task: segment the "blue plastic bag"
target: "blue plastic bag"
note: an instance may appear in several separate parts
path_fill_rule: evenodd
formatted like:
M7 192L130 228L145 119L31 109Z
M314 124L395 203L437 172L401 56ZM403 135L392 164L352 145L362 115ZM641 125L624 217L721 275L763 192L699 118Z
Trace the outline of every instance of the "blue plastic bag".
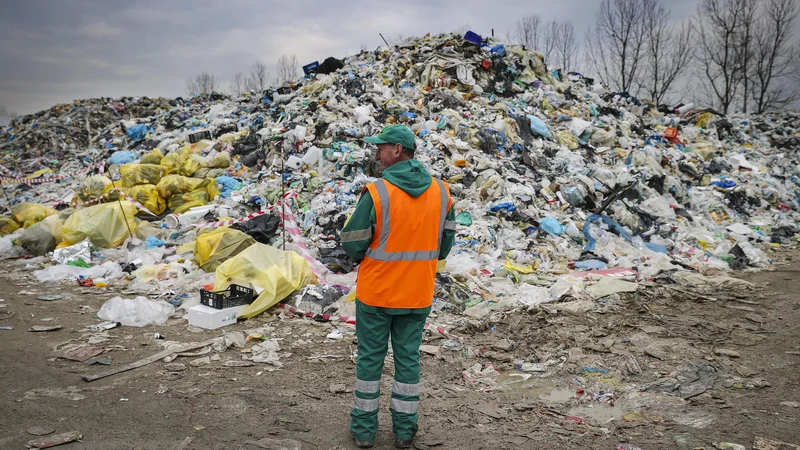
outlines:
M560 224L556 219L547 217L541 220L540 224L540 228L550 234L553 235L559 236L566 232L566 227Z
M587 239L587 243L585 247L586 250L591 251L595 249L596 242L589 233L589 227L592 222L599 221L606 223L613 231L631 243L633 237L626 229L613 219L609 217L595 214L590 216L586 221L583 228L583 234Z
M737 186L737 183L731 180L723 180L719 181L715 181L709 184L725 189L733 188Z
M146 248L149 249L165 246L165 242L155 237L152 236L147 238L145 242L146 244Z
M535 116L527 115L531 123L530 127L532 133L539 135L546 138L550 138L551 134L546 124L542 120Z
M575 261L575 269L590 270L598 270L606 268L608 266L605 262L598 260L587 260L583 261Z
M220 176L215 178L220 189L220 197L224 198L228 198L234 190L238 189L241 185L239 181L232 177L228 176Z
M503 203L502 203L492 206L490 209L491 212L496 212L500 210L514 211L516 209L515 207L512 203L507 202Z
M139 124L132 127L128 128L127 133L129 138L130 138L136 142L137 141L144 139L147 134L153 131L143 124Z
M136 159L136 154L131 151L118 151L113 153L109 160L109 164L115 164L120 165L130 163Z

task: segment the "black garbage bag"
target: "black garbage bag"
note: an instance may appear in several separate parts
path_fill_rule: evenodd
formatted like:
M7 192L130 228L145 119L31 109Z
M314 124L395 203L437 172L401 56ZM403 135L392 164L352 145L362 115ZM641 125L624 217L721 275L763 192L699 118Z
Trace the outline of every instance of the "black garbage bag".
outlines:
M318 67L315 72L319 74L329 74L334 72L344 67L343 62L333 57L328 57Z
M329 307L347 293L335 285L325 286L315 285L307 288L304 294L295 306L302 311L314 314L329 314L335 311Z
M733 256L734 260L729 263L730 267L735 270L740 270L746 268L750 263L749 259L739 245L737 244L730 250L729 254Z
M800 233L800 229L796 227L790 226L782 226L772 230L771 242L775 243L786 244L791 244L791 240L795 234Z
M335 273L347 274L353 271L353 262L341 246L333 248L319 248L320 257L320 261L330 270Z
M231 228L245 233L254 238L257 242L268 245L270 244L271 238L275 236L280 225L281 221L279 217L271 214L265 214L248 221L235 224L230 227Z

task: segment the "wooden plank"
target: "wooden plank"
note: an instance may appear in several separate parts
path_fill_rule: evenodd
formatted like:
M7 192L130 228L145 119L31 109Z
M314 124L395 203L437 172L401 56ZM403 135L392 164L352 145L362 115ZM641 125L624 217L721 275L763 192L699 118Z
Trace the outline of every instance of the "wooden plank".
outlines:
M84 381L89 382L141 367L157 361L165 357L176 353L180 353L192 350L212 344L213 340L203 341L204 342L182 344L169 349L164 350L158 353L134 362L127 365L111 369L107 371L92 375L83 375L82 377Z

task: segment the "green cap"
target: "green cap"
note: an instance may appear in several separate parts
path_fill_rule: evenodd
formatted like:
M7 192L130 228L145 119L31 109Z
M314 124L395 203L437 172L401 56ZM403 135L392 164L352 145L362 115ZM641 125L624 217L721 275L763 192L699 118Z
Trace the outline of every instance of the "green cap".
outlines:
M366 137L364 141L374 144L400 144L406 149L414 151L416 150L416 146L414 134L404 125L397 124L384 127L377 136Z

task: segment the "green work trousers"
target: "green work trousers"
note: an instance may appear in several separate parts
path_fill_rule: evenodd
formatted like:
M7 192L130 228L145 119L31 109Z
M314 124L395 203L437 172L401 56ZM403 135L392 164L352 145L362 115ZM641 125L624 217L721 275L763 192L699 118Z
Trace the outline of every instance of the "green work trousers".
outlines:
M393 430L397 439L406 440L413 439L417 431L418 411L420 400L420 355L419 350L426 318L430 311L430 307L421 309L405 309L379 308L366 305L357 300L356 321L356 333L358 340L358 351L354 407L351 412L350 428L355 437L362 440L374 440L378 429L378 416L380 392L380 382L390 335L394 354L395 370L390 406L393 423Z

